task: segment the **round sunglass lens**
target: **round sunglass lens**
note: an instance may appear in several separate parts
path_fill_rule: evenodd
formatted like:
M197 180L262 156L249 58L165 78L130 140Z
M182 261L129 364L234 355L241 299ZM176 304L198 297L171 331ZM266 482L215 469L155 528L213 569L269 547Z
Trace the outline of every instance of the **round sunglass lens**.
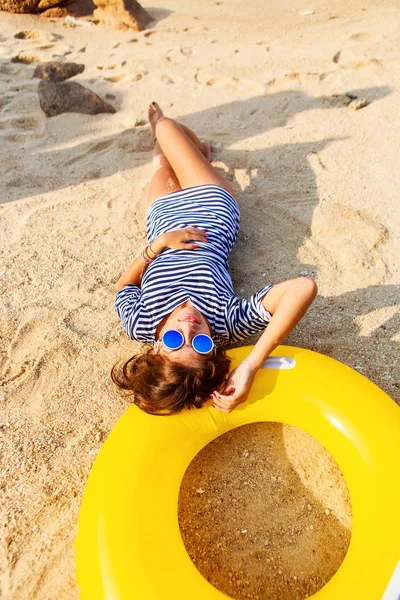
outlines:
M201 353L207 353L211 351L213 347L213 343L212 339L208 336L203 334L198 334L193 340L193 346L195 350Z
M179 331L175 330L171 330L166 332L165 332L162 338L162 340L165 346L170 349L177 349L181 347L183 343L184 339L182 334Z

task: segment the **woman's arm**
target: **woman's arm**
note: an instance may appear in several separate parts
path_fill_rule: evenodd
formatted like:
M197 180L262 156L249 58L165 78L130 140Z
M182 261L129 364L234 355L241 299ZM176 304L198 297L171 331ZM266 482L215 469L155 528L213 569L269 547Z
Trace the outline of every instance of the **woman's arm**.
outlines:
M302 318L314 299L317 293L317 284L310 278L301 277L284 282L275 286L267 293L263 299L263 307L273 315L267 327L249 355L245 360L257 371L269 355L287 336Z
M129 284L133 284L140 287L142 277L148 266L139 255L125 271L116 284L116 291L118 291ZM162 235L159 235L152 243L149 252L149 256L152 258L160 254L165 247L164 243L164 239Z
M154 258L166 248L170 248L188 250L195 250L198 246L189 242L196 241L207 242L207 234L205 230L194 227L188 227L161 234L152 242L149 254L150 258ZM116 284L116 292L129 284L133 284L139 287L144 273L148 265L143 260L139 255L125 271Z
M213 398L215 407L225 412L229 412L239 404L245 401L249 393L256 373L270 353L282 342L303 316L317 294L317 284L311 279L302 277L277 284L263 297L263 307L271 313L272 317L267 327L247 358L231 373L223 395L214 392Z

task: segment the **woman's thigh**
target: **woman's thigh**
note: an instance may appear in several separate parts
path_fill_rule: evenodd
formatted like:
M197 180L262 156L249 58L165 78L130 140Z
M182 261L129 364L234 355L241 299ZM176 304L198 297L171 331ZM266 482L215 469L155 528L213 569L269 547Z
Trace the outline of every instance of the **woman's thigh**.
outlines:
M160 155L156 157L159 162L158 168L154 171L149 186L146 209L148 209L154 200L182 189L174 171L165 156Z
M178 123L174 120L163 117L157 122L156 129L156 133L157 139L175 174L182 189L208 184L213 184L218 185L226 190L236 199L236 194L230 183L216 170L202 153L188 137Z

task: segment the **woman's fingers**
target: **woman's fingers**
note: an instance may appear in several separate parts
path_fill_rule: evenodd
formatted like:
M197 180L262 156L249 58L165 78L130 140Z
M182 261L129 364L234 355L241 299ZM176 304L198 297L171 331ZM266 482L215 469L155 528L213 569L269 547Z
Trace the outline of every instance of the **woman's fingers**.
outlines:
M199 233L193 233L187 232L185 235L185 239L187 240L191 240L195 241L195 240L199 241L208 242L208 238L207 235Z
M214 403L225 407L229 407L230 406L236 402L238 397L233 394L233 395L226 396L219 394L218 395L214 394L213 394L212 398L213 398Z
M236 398L236 400L231 396L229 401L223 401L219 398L214 397L213 400L213 407L218 410L222 412L226 412L228 413L232 411L239 403Z
M228 396L232 394L235 390L235 386L233 383L229 383L229 380L226 386L223 391L223 395Z
M188 228L190 231L199 233L203 234L208 235L205 229L200 228L196 227L191 227L193 228Z
M208 235L206 231L206 230L192 227L194 228L187 228L186 231L187 239L194 239L203 241L207 241L208 239Z

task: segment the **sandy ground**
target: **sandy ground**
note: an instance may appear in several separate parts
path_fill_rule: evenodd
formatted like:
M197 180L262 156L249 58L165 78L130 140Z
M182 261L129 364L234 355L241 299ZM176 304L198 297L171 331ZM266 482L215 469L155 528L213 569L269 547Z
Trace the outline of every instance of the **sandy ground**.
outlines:
M206 446L193 460L186 471L180 489L178 517L184 544L196 567L213 585L230 597L239 600L303 600L322 588L338 570L346 554L351 539L352 515L349 493L343 476L336 462L317 440L299 429L277 423L257 423L237 428L221 436Z
M73 541L82 491L97 451L126 406L109 380L109 370L116 358L136 353L141 346L127 339L113 310L114 283L142 246L145 236L144 201L151 170L152 137L146 119L148 102L158 100L169 116L182 120L214 145L214 165L225 173L238 191L241 208L241 233L231 258L232 276L238 295L245 298L262 286L307 273L318 281L319 295L311 309L286 342L326 353L363 373L399 402L400 396L396 369L399 335L399 161L400 118L399 73L400 33L398 0L338 2L295 0L280 7L258 0L246 6L241 0L209 1L158 0L142 3L155 18L152 28L142 33L108 31L96 25L75 28L30 16L0 14L0 142L1 204L0 208L1 354L1 484L0 580L3 598L77 599L79 590L74 582ZM48 120L40 109L33 71L38 61L73 61L85 64L85 72L74 78L103 97L111 93L116 114L92 116L65 114ZM356 111L332 94L350 94L369 103ZM24 40L13 37L23 30L34 32ZM23 54L26 64L11 62L14 56Z

